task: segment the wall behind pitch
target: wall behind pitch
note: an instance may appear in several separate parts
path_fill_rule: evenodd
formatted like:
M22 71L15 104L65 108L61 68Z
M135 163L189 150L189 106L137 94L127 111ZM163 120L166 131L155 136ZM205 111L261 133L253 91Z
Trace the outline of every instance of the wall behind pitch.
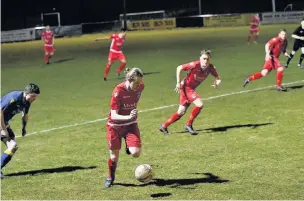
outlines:
M252 16L252 14L230 14L228 15L218 15L204 18L204 26L209 27L213 27L230 26L241 26L248 25L250 24L250 20Z
M202 17L178 17L180 18L176 18L176 27L203 27L204 25L204 21Z

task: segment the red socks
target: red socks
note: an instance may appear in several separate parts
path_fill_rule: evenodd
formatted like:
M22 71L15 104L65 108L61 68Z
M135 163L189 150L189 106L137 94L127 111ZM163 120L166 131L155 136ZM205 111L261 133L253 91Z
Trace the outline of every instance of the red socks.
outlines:
M283 77L283 71L277 71L277 87L281 87L281 85Z
M111 67L111 65L107 64L105 68L104 74L104 78L107 78L109 72ZM120 66L117 71L117 74L121 74L119 73L125 68L126 64L127 63L121 63Z
M115 177L115 173L117 165L117 163L112 161L111 159L108 159L108 178L110 178L114 179Z
M283 76L283 71L277 71L277 77L276 75L277 79L277 87L280 87L282 82ZM262 77L263 77L261 73L262 72L259 72L254 74L250 76L249 76L248 80L249 78L249 82L250 81L254 80L259 79Z
M200 107L194 107L188 120L187 125L192 125L193 123L193 122L200 112L202 108ZM166 128L170 125L175 122L181 118L181 117L177 112L175 113L162 125Z
M49 63L49 56L47 55L45 55L44 58L46 64Z
M111 67L111 65L107 64L104 72L104 78L107 78L109 72Z
M118 74L123 70L126 65L126 63L121 63L119 69L117 70L117 74Z
M166 129L167 127L181 118L181 117L177 112L173 114L163 125Z
M250 81L254 80L259 79L264 76L260 73L262 72L259 72L254 74L250 76L249 75L249 79L248 77L249 81Z
M187 125L192 125L193 123L193 122L200 112L202 108L200 107L194 107L188 120Z
M249 42L251 38L250 34L248 37L248 40L247 41Z

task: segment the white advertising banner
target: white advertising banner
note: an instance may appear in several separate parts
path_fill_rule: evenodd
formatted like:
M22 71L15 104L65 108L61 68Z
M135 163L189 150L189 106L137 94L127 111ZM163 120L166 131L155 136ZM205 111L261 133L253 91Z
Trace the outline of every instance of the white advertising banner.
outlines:
M28 28L30 29L13 30L9 31L1 31L1 43L11 42L20 41L24 41L35 40L35 32L33 28Z
M300 21L304 19L304 11L292 11L288 12L274 12L262 13L262 19L261 23L264 24L268 24L285 23L300 23Z

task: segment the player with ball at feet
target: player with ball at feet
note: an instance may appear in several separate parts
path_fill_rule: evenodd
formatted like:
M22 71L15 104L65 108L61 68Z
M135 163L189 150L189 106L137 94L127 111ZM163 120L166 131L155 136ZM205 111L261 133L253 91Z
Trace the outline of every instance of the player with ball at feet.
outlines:
M144 89L143 76L143 72L138 68L131 68L126 74L126 81L119 84L114 88L112 95L110 106L110 110L106 127L108 146L110 154L110 158L108 160L108 176L106 179L104 184L105 188L109 188L113 185L115 178L115 174L119 157L119 153L121 148L121 142L123 137L126 142L126 152L134 157L139 157L141 149L141 143L140 132L137 123L137 118L138 112L137 107L141 94Z
M193 128L193 122L203 108L203 103L195 89L207 78L209 74L212 74L215 78L214 84L211 86L217 88L221 81L214 65L210 63L211 55L211 50L203 50L200 55L200 59L189 63L178 66L176 72L177 83L176 86L175 91L180 94L180 101L178 110L166 121L162 124L159 130L165 134L165 135L169 134L168 130L168 126L173 123L180 119L186 112L191 103L194 103L195 106L192 111L185 128L186 131L192 134L198 134ZM181 81L181 71L188 71L187 76Z

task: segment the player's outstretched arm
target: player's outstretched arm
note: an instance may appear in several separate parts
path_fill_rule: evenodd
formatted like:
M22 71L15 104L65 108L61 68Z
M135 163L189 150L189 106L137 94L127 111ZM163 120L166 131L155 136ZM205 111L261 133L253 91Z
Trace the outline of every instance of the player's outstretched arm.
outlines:
M44 37L43 37L40 39L46 43L47 42L48 42L46 38Z
M290 58L290 56L287 52L288 41L285 41L284 45L282 49L282 52L284 55L285 56L289 58Z
M213 83L212 87L216 88L220 85L221 81L221 80L217 71L215 67L214 67L211 72L211 73L215 79L214 83Z
M304 37L299 36L295 34L290 35L293 37L291 38L302 40L304 40Z
M45 42L46 44L47 40L45 36L45 33L43 32L41 36L41 40Z
M111 119L113 120L120 121L129 120L137 116L138 111L137 110L137 109L132 110L130 114L131 115L119 115L116 110L112 110L111 108Z
M0 117L1 121L0 119L1 123L1 129L0 127L1 132L1 136L6 135L7 135L7 131L6 126L4 122L4 115L2 109L1 112L1 116Z
M267 42L265 46L266 60L267 60L271 58L270 53L270 46L269 41L268 44Z
M22 116L22 136L25 136L26 134L26 127L28 119L28 114L23 113Z
M183 69L182 70L182 65L181 65L177 67L176 72L176 77L177 83L174 91L178 93L179 93L180 89L181 79L181 73Z

